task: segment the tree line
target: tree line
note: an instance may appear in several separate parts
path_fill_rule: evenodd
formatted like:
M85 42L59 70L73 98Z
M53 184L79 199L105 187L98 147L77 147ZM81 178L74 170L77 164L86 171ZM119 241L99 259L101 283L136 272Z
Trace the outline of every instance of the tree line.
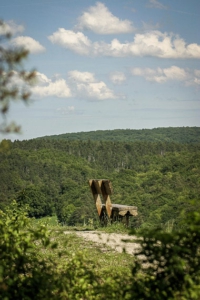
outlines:
M126 129L104 130L99 130L87 132L69 133L47 136L44 138L59 140L57 139L74 140L80 140L85 141L89 140L100 141L111 141L132 142L139 141L162 142L167 142L190 143L200 143L200 127L168 127L166 128L142 129L137 130L131 129Z

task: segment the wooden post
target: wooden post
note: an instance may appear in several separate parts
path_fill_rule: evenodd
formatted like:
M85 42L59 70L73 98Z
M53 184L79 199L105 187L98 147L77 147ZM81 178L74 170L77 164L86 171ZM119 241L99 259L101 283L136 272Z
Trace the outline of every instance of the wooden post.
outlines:
M100 217L100 216L102 212L102 203L99 192L98 188L96 188L96 185L93 180L89 180L89 184L92 192L95 203L99 217Z
M107 213L109 218L111 217L112 211L112 205L111 200L109 195L105 194L103 194L103 196L105 203Z
M129 223L129 214L128 213L125 215L126 219L126 226L128 229Z

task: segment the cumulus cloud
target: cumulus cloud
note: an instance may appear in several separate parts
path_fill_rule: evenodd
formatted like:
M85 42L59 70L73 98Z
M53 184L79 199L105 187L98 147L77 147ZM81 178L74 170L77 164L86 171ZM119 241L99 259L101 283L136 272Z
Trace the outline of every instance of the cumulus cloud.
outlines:
M155 8L160 9L167 9L167 6L164 5L160 2L156 0L149 0L149 4L147 4L147 7Z
M87 11L83 12L82 16L78 18L78 23L77 28L82 29L80 30L87 29L88 29L98 34L116 34L127 33L131 32L135 30L133 26L131 21L127 20L121 20L112 14L104 4L100 2L97 2L95 6L91 6Z
M75 70L73 71L71 71L67 74L69 74L69 78L72 80L76 81L77 82L89 83L97 81L96 80L94 74L89 72L82 72Z
M57 44L67 49L69 49L79 54L84 55L89 55L91 46L91 41L81 32L75 32L70 30L66 30L63 28L59 28L57 32L55 32L47 38L54 44Z
M162 69L160 68L155 69L147 68L133 68L131 71L132 75L144 77L147 81L153 81L158 83L162 83L171 80L177 80L182 81L186 79L187 78L187 74L185 70L176 66L172 66L169 68Z
M96 79L94 74L89 72L81 72L77 70L73 70L68 72L68 76L67 81L61 78L56 78L53 80L49 78L44 74L37 72L37 85L31 88L32 93L40 97L44 97L53 96L63 98L73 97L77 97L101 100L108 99L115 99L116 97L112 90L110 90L104 82ZM67 109L71 112L75 109L73 106L69 106ZM66 114L66 107L65 112Z
M36 75L37 77L37 81L39 84L40 85L50 84L51 83L51 79L50 79L44 74L39 72L38 71Z
M13 20L10 20L6 22L3 22L3 24L0 28L0 35L9 33L13 35L17 33L20 33L24 31L24 26L16 24Z
M106 55L122 57L127 56L152 56L162 58L200 58L200 45L192 44L186 45L185 41L177 36L172 34L162 33L159 31L152 31L142 34L136 34L133 42L121 43L116 39L112 40L111 44L99 44L96 48L100 54L101 53L104 52Z
M115 72L111 73L109 78L110 78L111 81L115 84L119 84L123 83L126 79L126 77L124 73L122 72Z
M43 74L38 72L37 74L38 84L39 85L34 86L32 89L33 94L43 97L54 96L62 98L67 98L71 96L71 92L69 87L64 79L58 79L54 81L53 81Z
M45 50L45 48L37 41L30 37L26 36L21 36L14 38L12 41L12 43L14 46L23 47L28 50L31 51L29 52L35 54L37 53L44 52Z
M200 45L195 43L187 45L185 41L177 35L165 33L156 30L145 33L139 34L141 33L135 34L134 39L132 42L121 43L118 39L113 39L110 43L100 42L96 42L92 43L83 33L79 32L75 32L70 30L66 30L62 28L49 37L50 41L59 45L67 49L69 49L79 54L85 55L102 56L120 57L135 56L149 56L163 58L181 59L184 58L200 58Z
M68 74L71 81L74 86L74 88L75 92L78 96L87 98L100 100L111 99L115 99L116 97L113 92L107 86L103 81L98 81L95 77L93 73L87 72L82 72L75 70L74 71L70 71Z
M168 68L158 68L154 69L148 68L132 68L130 73L134 76L138 76L143 77L148 81L160 83L164 83L171 80L175 81L174 80L182 82L187 86L190 85L196 85L200 84L200 70L193 70L195 71L187 70L183 69L176 66L172 66Z

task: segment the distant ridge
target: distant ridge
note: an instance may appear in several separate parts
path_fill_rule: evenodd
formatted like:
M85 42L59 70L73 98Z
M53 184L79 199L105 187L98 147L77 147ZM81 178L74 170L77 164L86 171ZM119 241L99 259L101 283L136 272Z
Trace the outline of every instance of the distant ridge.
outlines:
M86 132L69 133L42 137L40 138L59 140L80 140L85 141L89 140L94 141L104 141L133 142L137 141L160 142L165 142L188 143L200 143L200 127L170 127L166 128L142 129L138 130L132 129L101 130Z

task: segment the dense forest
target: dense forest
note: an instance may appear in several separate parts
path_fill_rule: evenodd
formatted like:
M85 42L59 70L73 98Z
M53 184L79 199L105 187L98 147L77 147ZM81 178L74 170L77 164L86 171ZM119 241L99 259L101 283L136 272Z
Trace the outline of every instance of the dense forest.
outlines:
M131 142L140 141L163 142L167 142L190 143L200 143L200 127L178 127L174 128L169 126L169 128L165 128L143 129L139 130L127 129L105 130L100 130L87 132L71 133L62 134L58 135L46 136L46 138L54 139L56 140L60 139L71 140L78 140L85 141L89 140L100 141L98 140L105 141L112 141Z
M178 227L181 223L183 209L187 211L192 210L198 203L200 192L200 157L199 128L161 128L159 129L148 130L147 140L144 140L145 132L141 140L126 142L127 134L124 135L124 141L108 141L112 131L101 132L104 139L102 141L98 131L95 141L93 132L89 140L85 140L85 133L78 133L78 140L70 140L63 138L47 137L23 141L15 141L3 140L0 145L0 185L1 201L0 206L3 210L15 198L19 204L29 204L30 208L29 215L38 218L49 215L57 214L59 221L64 224L73 225L87 223L90 218L97 223L98 219L92 196L88 184L88 178L103 178L110 179L113 185L114 192L111 197L113 203L134 205L138 207L139 214L137 218L132 218L131 227L158 226L163 226L167 224L171 224ZM118 132L118 139L123 137L123 130ZM143 131L139 130L135 137L139 136ZM79 140L82 134L84 140ZM158 132L160 137L157 141ZM167 135L169 140L165 141ZM113 137L116 131L114 129Z

